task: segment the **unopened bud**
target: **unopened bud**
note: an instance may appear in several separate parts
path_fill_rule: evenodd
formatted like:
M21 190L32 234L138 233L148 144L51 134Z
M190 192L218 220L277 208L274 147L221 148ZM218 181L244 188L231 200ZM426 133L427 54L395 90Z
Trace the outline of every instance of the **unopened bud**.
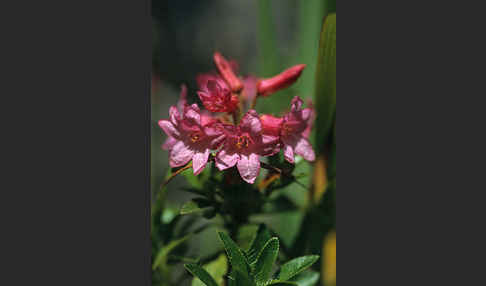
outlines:
M226 82L230 87L232 91L236 93L242 90L243 88L243 84L239 78L235 75L233 70L230 64L220 53L216 52L214 54L214 61L219 72L221 76Z
M271 78L260 80L257 84L258 95L267 96L279 90L286 88L295 82L300 76L303 70L307 66L304 64L300 64L290 68L275 76Z

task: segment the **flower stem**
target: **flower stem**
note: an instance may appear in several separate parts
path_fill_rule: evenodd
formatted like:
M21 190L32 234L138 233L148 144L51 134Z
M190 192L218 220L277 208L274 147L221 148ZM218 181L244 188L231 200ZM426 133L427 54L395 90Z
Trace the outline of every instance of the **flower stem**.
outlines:
M232 113L232 117L234 125L237 125L238 123L238 113L239 113L238 109L233 112Z
M170 175L168 179L162 184L161 188L165 187L171 180L181 173L188 169L192 167L192 161L188 163L188 164L181 168L176 171Z
M258 95L259 94L255 95L251 103L250 109L255 109L257 101Z
M274 166L268 164L264 162L260 162L261 167L265 169L270 170L281 175L291 179L298 185L305 189L306 190L308 190L308 188L297 180L293 175L289 174L281 169Z

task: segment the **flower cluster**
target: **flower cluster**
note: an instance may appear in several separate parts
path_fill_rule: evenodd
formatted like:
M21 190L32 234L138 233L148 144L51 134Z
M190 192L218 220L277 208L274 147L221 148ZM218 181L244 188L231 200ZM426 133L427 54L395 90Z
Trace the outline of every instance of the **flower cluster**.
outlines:
M214 61L218 71L197 76L197 81L199 88L198 95L206 110L202 110L195 104L189 105L186 100L187 88L183 86L178 104L169 109L169 119L160 120L158 124L168 136L162 148L169 151L170 164L172 168L184 166L192 160L193 174L199 174L206 166L210 158L214 158L215 165L220 171L236 166L243 180L249 183L254 183L259 174L260 168L260 157L275 155L283 149L285 159L293 164L295 154L302 156L305 160L314 161L315 155L312 147L308 140L314 116L312 107L302 108L303 102L297 95L293 98L289 112L280 117L265 114L260 115L253 109L258 96L267 96L292 84L298 79L306 65L297 65L286 70L280 74L268 79L259 79L253 76L241 78L235 74L237 67L236 63L228 61L219 53L214 53ZM239 121L238 117L244 107L249 108ZM228 114L232 115L233 121L229 121ZM210 157L211 151L215 151L215 155Z

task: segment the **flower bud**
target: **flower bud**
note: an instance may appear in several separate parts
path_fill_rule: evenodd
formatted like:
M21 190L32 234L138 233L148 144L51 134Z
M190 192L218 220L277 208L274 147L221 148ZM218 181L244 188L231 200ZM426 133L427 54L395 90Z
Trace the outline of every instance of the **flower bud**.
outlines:
M276 136L279 136L281 128L281 126L283 122L283 118L275 117L271 115L265 114L264 114L260 116L260 120L262 124L263 132L263 133Z
M286 88L295 82L300 76L303 70L307 66L304 64L301 64L294 66L271 78L260 80L257 84L258 95L267 96L279 90Z
M219 72L221 76L226 82L230 87L232 91L236 93L242 90L243 88L243 84L239 78L235 75L230 63L219 53L215 51L214 56L214 61Z

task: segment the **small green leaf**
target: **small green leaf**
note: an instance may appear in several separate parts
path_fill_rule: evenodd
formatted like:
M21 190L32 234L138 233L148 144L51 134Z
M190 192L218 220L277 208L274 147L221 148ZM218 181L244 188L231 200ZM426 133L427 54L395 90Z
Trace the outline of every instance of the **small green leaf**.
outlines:
M195 212L202 211L202 210L198 205L197 203L191 200L192 201L187 202L182 206L180 210L180 214L183 215L190 214Z
M269 284L267 285L278 286L297 286L299 285L295 282L287 281L274 280Z
M298 275L294 277L290 280L298 284L298 286L314 286L319 280L320 275L319 273L315 271L310 270L301 273Z
M221 254L218 258L205 265L203 265L203 268L211 275L218 285L223 285L224 283L224 277L226 274L228 270L228 263L225 254ZM191 286L202 286L204 285L201 281L200 279L194 278Z
M268 241L265 245L258 258L255 267L255 280L258 285L264 285L270 277L272 267L275 262L278 255L279 249L279 242L278 238L274 237Z
M226 234L222 232L219 232L219 236L223 243L229 260L231 264L234 271L238 271L242 274L248 275L250 271L250 268L246 259L242 251L230 237Z
M200 266L196 264L185 264L184 267L193 275L200 279L205 285L210 286L219 286L216 282L207 271Z
M304 271L318 260L319 256L315 255L307 255L309 256L304 256L297 258L294 259L286 263L281 267L280 272L278 276L278 280L285 281Z
M172 251L177 247L186 241L191 235L187 235L177 240L172 241L168 244L165 246L163 246L157 255L152 266L153 271L154 270L158 268L156 267L163 266L165 267L165 265L167 262L168 256L170 253Z
M248 252L248 260L250 265L256 263L258 256L261 252L266 243L271 237L270 233L268 229L264 224L260 224L258 231L257 237L255 238L249 251Z
M195 214L201 214L205 216L210 216L212 211L214 210L214 207L210 206L210 202L209 202L205 199L200 198L196 198L183 204L183 205L180 210L180 214L182 215Z

